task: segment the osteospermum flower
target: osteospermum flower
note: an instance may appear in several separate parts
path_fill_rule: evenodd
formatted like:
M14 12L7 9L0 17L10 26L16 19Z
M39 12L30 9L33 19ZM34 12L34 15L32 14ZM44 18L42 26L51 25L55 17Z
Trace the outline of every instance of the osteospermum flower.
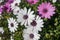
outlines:
M39 34L36 32L29 29L24 29L23 34L23 36L24 40L39 40L40 38L40 34Z
M40 1L38 0L27 0L27 2L29 2L31 4L35 4Z
M4 34L2 33L4 33L3 27L0 27L0 33Z
M10 5L11 7L10 3L7 2L4 6L3 9L8 12L11 12L11 8Z
M35 12L30 10L32 9L28 9L28 12L26 6L25 8L20 10L20 14L19 12L17 16L17 20L20 24L21 22L21 25L29 25L30 22L34 19L35 15L32 14Z
M41 27L43 27L44 22L43 21L38 15L36 18L36 19L29 23L31 24L25 27L30 28L37 32L37 31L41 31L42 30Z
M19 13L20 13L20 8L17 6L16 6L13 11L13 14L16 15Z
M55 14L54 10L55 12L55 8L51 3L47 2L49 3L46 2L41 4L38 6L38 11L40 16L41 14L42 19L44 17L50 19L52 17L50 16L54 16L52 15Z
M9 18L8 21L8 27L11 32L13 32L17 31L18 25L18 24L15 19L11 18Z
M11 5L12 11L16 6L20 5L21 0L14 0L13 4L12 2Z

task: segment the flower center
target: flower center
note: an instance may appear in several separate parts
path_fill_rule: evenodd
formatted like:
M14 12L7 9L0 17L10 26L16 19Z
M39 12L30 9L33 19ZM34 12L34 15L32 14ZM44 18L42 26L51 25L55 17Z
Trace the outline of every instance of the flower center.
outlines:
M19 13L19 10L16 12Z
M31 23L32 26L36 26L37 25L36 21L32 20L34 21L32 22Z
M47 9L43 9L43 13L47 13L49 11Z
M30 36L29 34L30 38L34 39L32 38L34 38L34 34L30 34Z
M28 18L28 15L24 15L23 18L26 19Z
M14 25L13 23L10 24L12 28Z
M17 2L15 5L16 6L18 6Z

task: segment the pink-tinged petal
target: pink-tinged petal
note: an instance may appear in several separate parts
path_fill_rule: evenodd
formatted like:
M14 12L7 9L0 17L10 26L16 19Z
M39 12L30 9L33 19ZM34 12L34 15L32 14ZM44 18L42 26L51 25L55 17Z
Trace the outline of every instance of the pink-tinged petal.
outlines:
M5 3L5 5L3 7L4 10L8 12L11 12L11 6L9 2Z

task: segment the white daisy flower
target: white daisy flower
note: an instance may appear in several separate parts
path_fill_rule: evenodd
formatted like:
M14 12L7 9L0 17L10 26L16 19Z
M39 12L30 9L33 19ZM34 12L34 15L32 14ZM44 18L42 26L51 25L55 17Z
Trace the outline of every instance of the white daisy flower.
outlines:
M33 19L34 20L35 15L33 15L34 11L31 11L31 7L29 10L28 8L28 12L26 6L25 8L20 10L20 14L17 15L17 20L20 24L21 21L21 25L29 25L30 21L31 23Z
M41 27L43 27L44 22L43 21L41 18L42 17L37 16L36 19L31 22L30 25L24 27L35 29L33 30L37 31L41 31L42 30Z
M13 11L13 14L16 15L19 13L20 13L20 9L17 5Z
M12 4L11 2L11 6L12 10L17 6L20 4L21 0L15 0Z
M8 21L8 27L11 32L13 32L17 31L18 25L18 24L15 19L11 18L9 18Z
M4 33L3 27L0 27L0 33L4 34L2 33Z
M12 11L17 5L20 5L15 2L12 3L11 2L11 7Z
M53 4L54 3L58 0L52 0Z
M23 36L24 40L39 40L40 38L40 34L36 33L36 32L29 29L24 29L23 34Z

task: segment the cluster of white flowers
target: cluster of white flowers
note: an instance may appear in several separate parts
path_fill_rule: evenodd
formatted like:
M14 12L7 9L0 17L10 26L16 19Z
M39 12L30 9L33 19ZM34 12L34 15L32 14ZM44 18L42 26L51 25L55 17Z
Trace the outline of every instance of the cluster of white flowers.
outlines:
M42 19L40 18L42 17L40 17L37 15L38 16L34 15L34 10L33 12L30 7L28 10L25 6L23 9L20 9L18 6L21 1L22 0L15 0L11 5L12 11L13 9L13 14L16 15L17 20L13 18L11 18L7 19L8 23L8 27L10 31L10 32L14 32L17 31L18 26L19 22L21 26L23 25L27 28L23 30L23 36L24 40L38 40L39 39L41 35L37 33L39 32L37 31L42 31L42 29L40 28L42 28L44 23ZM4 32L2 27L0 30L1 34L2 33ZM14 36L11 36L11 40L14 40L13 37Z
M17 23L16 19L12 18L7 19L8 21L8 27L10 31L10 32L14 32L17 31L18 25L18 21ZM21 1L22 0L14 0L13 4L12 2L11 5L11 9L13 10L13 14L16 15L19 13L20 9L19 7L18 7ZM14 40L13 35L11 35L10 40Z
M42 31L41 27L43 27L44 22L43 21L39 16L35 16L33 13L35 12L30 10L32 9L31 8L27 9L25 6L24 9L20 9L20 12L18 9L19 13L15 14L17 15L17 22L20 23L21 27L23 25L27 28L23 30L23 36L24 40L38 40L40 38L40 34L38 34L38 31Z
M23 25L27 28L23 30L23 36L24 40L38 40L40 38L40 34L38 34L38 31L42 31L41 27L43 27L44 22L43 21L39 16L35 16L33 13L35 12L30 10L32 9L31 8L27 9L25 6L23 9L20 9L17 5L16 7L13 11L13 14L16 15L17 19L17 22L16 20L12 18L8 19L9 26L7 27L9 28L11 32L15 32L16 31L18 27L18 23L20 23L21 27ZM28 37L28 38L27 39L27 37Z
M18 21L17 23L16 19L12 18L7 19L8 21L8 27L11 32L13 32L17 31L18 25ZM20 8L18 7L21 1L22 0L15 0L13 1L15 2L11 3L11 7L13 11L13 14L16 15L20 12L17 11L20 11Z

